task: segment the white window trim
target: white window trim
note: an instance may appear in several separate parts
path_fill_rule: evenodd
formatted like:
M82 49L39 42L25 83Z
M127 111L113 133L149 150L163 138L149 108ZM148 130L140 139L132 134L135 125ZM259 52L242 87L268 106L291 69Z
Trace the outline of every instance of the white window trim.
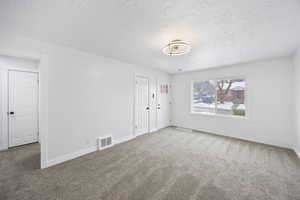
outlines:
M226 118L245 119L249 119L249 111L248 88L248 81L247 76L243 75L239 76L232 76L228 77L214 78L202 79L192 80L190 86L190 114L193 115L201 115L211 117L222 117ZM212 80L214 81L223 80L231 80L234 79L243 79L245 82L246 87L244 95L245 95L245 103L244 101L245 107L245 116L233 115L229 115L216 113L204 112L194 112L193 109L193 88L194 82L200 82ZM216 99L215 102L215 111L217 108ZM217 98L217 94L215 94L215 98ZM214 92L217 93L217 90Z

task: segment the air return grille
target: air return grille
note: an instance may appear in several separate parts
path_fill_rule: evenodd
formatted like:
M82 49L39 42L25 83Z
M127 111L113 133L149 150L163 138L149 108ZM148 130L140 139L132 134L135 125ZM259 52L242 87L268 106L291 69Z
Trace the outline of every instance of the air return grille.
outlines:
M108 137L104 137L98 138L98 150L101 150L112 146L113 142L112 144L112 136L106 136Z

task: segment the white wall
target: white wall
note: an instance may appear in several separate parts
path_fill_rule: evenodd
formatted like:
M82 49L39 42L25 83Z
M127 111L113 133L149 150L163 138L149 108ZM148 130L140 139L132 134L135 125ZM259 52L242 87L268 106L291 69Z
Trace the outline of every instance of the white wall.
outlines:
M169 81L170 77L168 74L155 70L147 69L140 66L135 66L114 60L81 52L74 49L40 42L26 38L9 34L2 34L0 37L0 52L11 52L15 54L26 54L34 56L41 54L44 58L40 66L41 90L43 93L41 96L41 109L43 132L47 137L42 140L42 154L45 153L44 161L49 165L57 163L70 158L75 157L93 150L96 144L96 138L105 135L111 134L116 142L120 142L133 137L134 89L134 81L135 75L142 75L150 77L150 83L152 89L156 78Z
M48 151L49 161L65 154L96 145L96 137L107 135L112 135L116 143L129 139L133 137L134 127L134 86L135 75L140 75L150 77L150 85L155 84L154 78L169 79L168 75L158 71L145 69L109 59L80 54L76 52L65 52L60 54L56 54L54 59L49 59L49 78L48 82L49 92L49 123L48 146Z
M1 55L0 56L0 108L0 122L1 126L0 131L0 150L7 149L8 147L8 139L7 118L7 82L8 70L10 69L27 70L31 70L38 71L38 62L34 60L20 58Z
M173 80L173 101L172 116L173 124L177 126L205 131L217 134L239 138L284 147L292 147L293 140L292 119L293 121L292 108L292 68L293 64L291 58L276 59L224 67L200 71L174 75ZM247 102L248 100L247 118L240 118L217 116L212 116L197 114L190 114L191 80L205 80L207 79L232 77L233 76L246 76L247 82Z
M295 94L294 97L295 97L294 101L295 109L294 107L295 115L295 122L294 126L295 130L295 139L294 146L296 153L297 151L298 156L300 156L300 49L295 53L294 58L294 90Z

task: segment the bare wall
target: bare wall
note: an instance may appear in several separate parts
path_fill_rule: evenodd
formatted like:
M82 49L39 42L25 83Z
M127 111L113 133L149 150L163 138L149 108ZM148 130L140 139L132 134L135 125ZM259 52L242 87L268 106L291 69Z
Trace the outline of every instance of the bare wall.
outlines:
M291 58L280 58L270 60L230 66L200 71L181 74L173 76L173 96L172 119L174 125L213 133L238 138L279 146L293 148L293 133L292 122L293 118L292 111L292 68L293 64ZM204 115L198 114L190 114L191 80L204 80L218 78L234 77L232 76L245 76L247 80L247 118L242 118Z

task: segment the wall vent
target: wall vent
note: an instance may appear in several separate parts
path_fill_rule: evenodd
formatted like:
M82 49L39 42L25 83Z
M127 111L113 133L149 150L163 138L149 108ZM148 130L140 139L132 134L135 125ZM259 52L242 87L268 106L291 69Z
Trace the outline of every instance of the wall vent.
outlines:
M98 150L101 150L112 146L113 145L112 136L108 136L104 137L98 138L98 142L97 140L98 146Z

